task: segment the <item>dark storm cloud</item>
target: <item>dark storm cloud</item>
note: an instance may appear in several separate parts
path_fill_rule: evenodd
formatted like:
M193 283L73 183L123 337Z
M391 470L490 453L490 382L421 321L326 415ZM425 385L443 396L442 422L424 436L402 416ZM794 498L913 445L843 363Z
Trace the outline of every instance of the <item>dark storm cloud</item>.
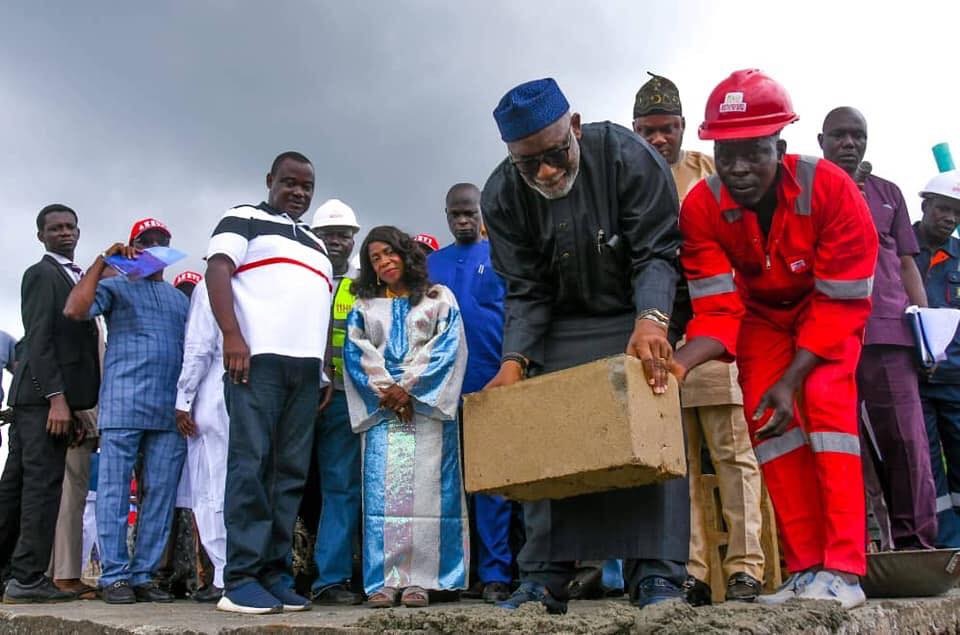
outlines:
M622 16L608 4L583 13L580 3L453 2L272 2L57 3L33 2L0 7L5 36L0 42L0 111L5 152L0 159L0 185L8 226L0 241L7 259L0 277L0 291L8 300L0 313L0 328L19 331L16 302L20 274L42 251L34 236L35 211L52 200L67 202L80 212L82 233L77 260L84 265L111 242L125 239L132 220L153 214L171 225L175 245L191 253L189 267L198 268L210 229L224 210L237 203L260 201L264 195L263 177L275 153L296 148L314 159L318 177L314 207L328 197L339 197L355 207L364 227L390 222L412 231L430 231L448 241L442 210L446 187L458 181L482 182L505 153L490 113L504 91L519 81L552 73L572 93L602 81L603 59L610 60L609 49L597 45L621 27Z

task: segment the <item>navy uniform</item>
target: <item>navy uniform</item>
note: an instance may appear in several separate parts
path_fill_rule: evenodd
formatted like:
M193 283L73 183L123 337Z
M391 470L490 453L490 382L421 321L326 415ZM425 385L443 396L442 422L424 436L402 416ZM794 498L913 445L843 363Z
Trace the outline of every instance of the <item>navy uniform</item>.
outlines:
M960 460L960 335L947 348L947 359L939 363L930 371L920 373L920 394L931 454L931 462L937 493L938 547L960 547ZM960 240L952 236L939 248L932 250L921 242L921 251L915 257L924 282L929 306L933 308L943 307L960 308ZM946 471L941 456L941 451L946 459ZM919 234L919 222L913 228Z

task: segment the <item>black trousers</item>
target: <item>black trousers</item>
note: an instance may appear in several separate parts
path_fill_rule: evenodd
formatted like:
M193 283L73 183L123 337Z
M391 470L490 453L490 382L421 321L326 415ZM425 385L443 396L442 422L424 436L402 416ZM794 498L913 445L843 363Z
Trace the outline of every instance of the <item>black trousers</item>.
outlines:
M53 437L46 432L46 424L49 410L47 406L19 406L14 408L14 420L10 427L8 455L0 483L0 569L9 565L12 577L22 583L29 584L39 580L46 570L50 562L65 470L65 460L69 441L68 437Z
M225 383L225 395L230 424L224 516L227 533L227 559L224 575L225 588L230 591L250 581L258 581L268 587L281 581L290 572L286 561L292 546L292 535L313 450L316 414L319 397L320 360L313 358L296 358L262 353L251 358L249 384Z

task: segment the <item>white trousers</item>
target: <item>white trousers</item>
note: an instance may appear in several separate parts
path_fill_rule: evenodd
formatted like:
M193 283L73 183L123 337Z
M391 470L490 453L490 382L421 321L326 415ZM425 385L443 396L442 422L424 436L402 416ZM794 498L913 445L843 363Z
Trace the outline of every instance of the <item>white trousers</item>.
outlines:
M199 434L188 439L188 453L184 468L189 474L191 505L196 522L200 541L214 567L214 585L223 589L223 574L226 558L226 530L223 516L229 420L222 399L217 403L198 403L193 411Z

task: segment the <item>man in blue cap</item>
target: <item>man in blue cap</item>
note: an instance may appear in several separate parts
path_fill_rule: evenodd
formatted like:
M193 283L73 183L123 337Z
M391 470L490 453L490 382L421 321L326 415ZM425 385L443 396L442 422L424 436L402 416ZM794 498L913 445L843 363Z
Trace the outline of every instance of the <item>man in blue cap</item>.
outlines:
M672 355L671 318L679 275L676 260L679 244L678 199L669 168L657 151L628 129L609 123L582 124L553 79L542 79L519 85L505 95L493 113L510 156L496 168L483 189L482 200L494 268L507 284L503 353L500 370L487 387L510 385L530 375L556 371L626 351L641 360L649 377L663 374ZM531 601L540 601L552 612L566 611L567 585L575 573L575 560L628 559L625 572L632 599L639 607L682 596L689 537L689 500L686 479L676 479L662 484L524 504L527 541L519 556L522 585L501 607L510 609Z

